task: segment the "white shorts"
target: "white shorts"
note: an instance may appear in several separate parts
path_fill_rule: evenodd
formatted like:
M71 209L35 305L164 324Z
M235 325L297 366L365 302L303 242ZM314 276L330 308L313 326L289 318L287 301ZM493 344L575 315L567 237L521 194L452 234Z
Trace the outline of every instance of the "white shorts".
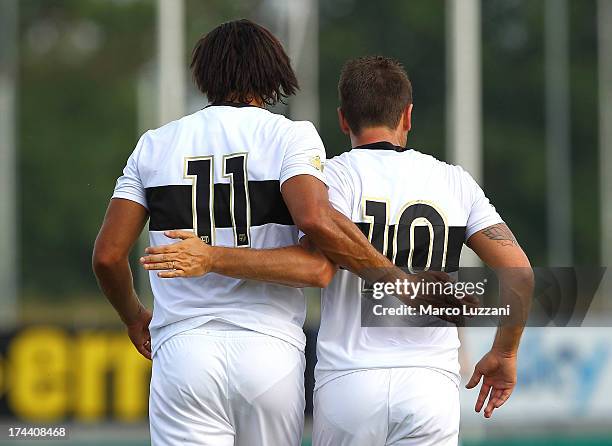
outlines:
M174 336L162 344L153 358L149 412L152 445L162 446L187 445L210 446L300 446L304 420L304 377L305 359L303 353L288 343L273 337L247 330L205 329L206 325L201 328L188 331Z
M445 375L430 368L406 368L376 369L356 371L330 381L315 391L314 402L314 423L313 446L430 446L457 446L458 440L460 410L458 388L455 382Z

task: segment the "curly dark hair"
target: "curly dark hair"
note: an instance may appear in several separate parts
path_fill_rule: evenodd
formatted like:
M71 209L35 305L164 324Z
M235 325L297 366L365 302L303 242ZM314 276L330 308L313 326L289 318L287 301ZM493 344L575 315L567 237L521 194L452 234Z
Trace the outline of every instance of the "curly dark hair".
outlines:
M207 95L210 104L228 101L237 102L249 102L253 100L260 100L267 105L273 105L287 97L296 93L299 87L288 57L278 39L266 28L249 20L243 19L222 24L199 39L194 48L190 65L195 83L201 92Z

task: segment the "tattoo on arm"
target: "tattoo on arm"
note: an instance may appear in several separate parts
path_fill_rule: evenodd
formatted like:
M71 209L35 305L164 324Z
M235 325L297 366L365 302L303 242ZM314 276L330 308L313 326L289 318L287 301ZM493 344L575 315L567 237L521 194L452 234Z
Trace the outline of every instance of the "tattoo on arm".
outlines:
M482 233L490 239L497 241L503 246L518 246L518 243L512 232L510 230L507 225L503 224L495 224L483 230Z

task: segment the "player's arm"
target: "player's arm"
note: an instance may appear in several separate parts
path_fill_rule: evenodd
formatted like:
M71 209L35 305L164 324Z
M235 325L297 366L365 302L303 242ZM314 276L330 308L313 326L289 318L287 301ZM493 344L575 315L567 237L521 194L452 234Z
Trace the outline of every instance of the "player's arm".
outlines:
M484 375L483 383L475 407L477 413L481 410L489 395L489 400L484 413L487 418L508 399L516 383L516 367L517 353L522 332L528 316L534 284L534 276L529 260L506 224L495 224L477 232L468 239L467 244L488 266L495 270L499 281L500 297L503 305L510 305L511 316L499 326L490 351L477 364L467 387L474 388Z
M336 266L304 238L301 245L270 249L233 248L210 246L203 242L191 232L179 231L167 231L166 235L170 238L183 240L174 244L146 248L146 254L140 260L146 270L158 270L159 277L167 278L200 276L210 272L241 279L264 281L292 287L326 287L336 273Z
M260 280L293 286L326 286L335 272L335 265L340 264L370 281L391 281L409 276L396 267L373 247L358 228L346 217L330 205L326 185L312 175L297 175L285 181L280 190L295 223L310 239L318 249L299 247L260 250L211 247L205 245L191 233L178 234L175 230L167 233L175 238L185 238L181 242L170 245L147 248L147 255L140 260L145 268L151 270L167 270L159 273L161 278L187 277L214 272L233 277Z
M145 308L138 298L134 288L132 275L128 260L129 253L139 236L148 218L147 210L138 203L123 199L112 199L106 213L105 218L95 243L92 262L94 271L100 287L107 298L113 306L128 329L128 334L139 352L150 360L150 338L148 327L151 317L150 311Z
M332 187L334 183L329 176L329 170L324 170L326 156L323 144L314 126L310 123L296 122L286 134L285 154L281 165L280 178L282 196L296 226L310 238L311 242L319 248L332 262L349 270L372 283L382 280L410 279L372 246L358 228L343 213L336 210L330 203L326 182Z
M132 276L128 260L129 253L139 236L146 222L148 215L145 190L138 161L143 150L148 144L149 136L146 132L139 140L135 149L128 159L122 175L118 180L102 226L95 243L92 264L100 287L127 327L129 337L138 351L147 358L151 358L151 341L148 327L152 317L152 313L141 304L134 289Z
M318 179L309 175L297 175L284 182L281 189L284 200L295 223L299 229L309 236L313 243L334 263L344 267L370 282L385 280L392 281L396 278L406 278L407 276L397 268L383 255L374 248L359 229L344 215L332 207L329 201L327 187Z
M468 240L467 244L480 258L486 265L496 271L500 286L500 296L502 305L510 305L513 313L510 320L500 326L492 348L504 354L517 354L520 340L529 312L534 284L534 275L528 258L511 231L505 223L499 223L486 228L476 233Z
M387 283L408 282L412 281L447 282L451 280L445 272L425 271L415 274L407 274L396 266L385 256L378 252L352 221L341 212L334 208L330 202L327 189L321 181L309 175L298 175L286 181L281 188L284 199L296 225L309 237L311 243L321 250L331 261L346 268L370 283L383 282ZM447 300L443 296L433 295L428 296L424 295L415 296L398 288L393 294L405 304L410 306L431 305L442 307L465 305L474 306L479 302L470 296L462 302L457 300ZM336 196L334 204L338 203L338 193L334 192ZM441 319L453 321L452 318L441 317Z
M191 232L177 231L167 231L165 235L182 241L173 244L146 248L146 254L140 260L146 270L158 270L160 277L167 278L200 276L212 272L236 278L265 281L295 287L313 286L325 287L334 275L338 261L371 282L382 281L393 281L397 279L420 280L422 275L415 279L397 268L373 247L357 227L346 217L331 206L327 197L327 189L321 181L310 175L298 175L286 181L282 187L283 196L297 226L308 235L300 246L272 249L251 249L208 246ZM427 273L435 280L449 280L445 273ZM413 303L408 296L397 296L406 299L406 303Z

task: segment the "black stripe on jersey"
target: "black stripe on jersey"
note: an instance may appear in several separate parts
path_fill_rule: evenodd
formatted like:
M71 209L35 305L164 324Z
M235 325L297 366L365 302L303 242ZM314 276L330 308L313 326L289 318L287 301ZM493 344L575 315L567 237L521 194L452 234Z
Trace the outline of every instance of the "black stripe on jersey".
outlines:
M149 230L156 231L192 228L193 224L192 209L192 185L168 185L146 188L146 197L150 215ZM251 213L251 227L271 223L290 225L294 224L280 192L280 184L278 180L270 180L266 181L249 181L248 184ZM230 183L219 183L214 185L214 210L215 228L229 228L233 227L230 211Z
M446 272L453 272L458 270L461 251L464 243L466 230L466 226L449 226L448 240L446 256ZM427 226L414 226L414 239L417 244L414 248L412 262L413 268L421 268L425 267L429 250L429 230ZM385 254L391 260L393 249L392 247L395 233L397 229L397 225L390 225L389 228L387 252ZM409 245L398 242L398 252L396 255L396 260L403 260L405 264L409 254ZM368 237L371 223L360 222L356 224L365 236Z

